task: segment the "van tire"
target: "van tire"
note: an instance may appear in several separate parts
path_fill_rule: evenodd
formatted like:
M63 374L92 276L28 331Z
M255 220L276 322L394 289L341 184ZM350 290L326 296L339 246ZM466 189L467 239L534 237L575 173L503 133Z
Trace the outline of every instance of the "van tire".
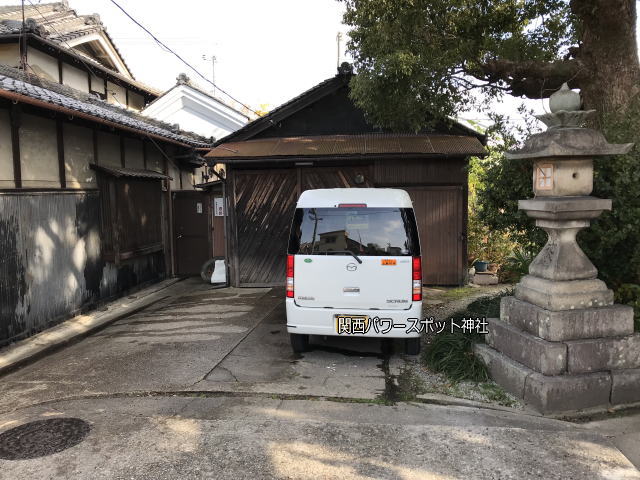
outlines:
M411 338L405 339L405 353L408 355L419 355L421 348L421 337Z
M309 347L309 335L301 334L296 334L290 333L290 342L294 353L302 353L307 351Z

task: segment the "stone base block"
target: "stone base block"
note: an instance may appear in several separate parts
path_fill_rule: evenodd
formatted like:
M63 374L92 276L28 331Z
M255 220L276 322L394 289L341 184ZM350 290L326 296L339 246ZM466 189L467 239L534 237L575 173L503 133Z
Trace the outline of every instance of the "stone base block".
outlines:
M560 414L571 413L581 410L599 408L608 408L612 385L612 378L609 372L600 372L587 374L546 376L532 370L500 353L486 345L476 344L473 350L487 366L492 378L508 392L523 400L527 404L543 414ZM627 403L638 391L632 384L638 377L633 378L628 372L626 376L620 375L618 379L618 396L621 403Z
M567 341L567 370L571 373L582 373L609 370L640 368L640 333L623 337Z
M486 365L493 380L504 388L508 392L521 399L525 398L524 397L525 379L534 371L510 359L487 345L478 343L474 345L474 352Z
M524 401L542 413L547 414L555 414L573 412L580 410L602 407L608 408L612 382L609 372L599 372L590 374L572 375L545 376L535 372L526 378L525 386Z
M612 382L611 403L614 405L630 404L640 402L640 369L630 369L628 370L615 370L611 372Z
M520 281L515 290L515 297L548 310L555 311L583 309L613 305L613 291L608 289L602 281L597 279L564 281L554 281L528 275Z
M497 275L489 274L479 274L477 273L473 275L472 282L477 285L494 285L498 284L498 279Z
M488 333L486 340L489 345L510 358L536 371L546 375L557 375L566 371L567 349L565 344L543 340L497 319L488 319Z
M585 309L554 311L548 310L510 296L501 298L501 320L518 328L549 341L559 341L631 335L634 331L633 318L633 308L626 305L614 305Z

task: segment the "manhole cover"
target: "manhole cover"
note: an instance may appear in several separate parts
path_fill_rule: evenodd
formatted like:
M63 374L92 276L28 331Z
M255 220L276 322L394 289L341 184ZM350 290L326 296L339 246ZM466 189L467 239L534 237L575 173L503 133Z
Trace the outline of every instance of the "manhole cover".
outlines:
M30 459L55 454L78 444L90 433L90 424L78 418L54 418L56 419L39 420L24 424L6 431L0 434L0 459L13 460Z

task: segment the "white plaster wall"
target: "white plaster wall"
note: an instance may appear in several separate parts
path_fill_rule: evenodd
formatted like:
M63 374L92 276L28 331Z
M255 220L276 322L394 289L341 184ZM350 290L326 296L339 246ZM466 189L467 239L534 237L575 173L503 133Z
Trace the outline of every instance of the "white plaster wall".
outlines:
M114 84L110 82L107 82L107 103L114 104L126 108L127 104L126 95L126 89L118 85Z
M98 132L98 154L97 163L100 165L116 167L122 167L120 145L120 138L116 135L111 134L104 132Z
M248 119L236 111L216 100L190 87L182 85L176 87L144 109L143 114L172 124L177 123L182 129L200 134L206 137L222 138L248 123Z
M22 115L20 131L20 148L22 183L24 188L60 188L57 142L56 124L53 120L41 117L26 114Z
M128 106L131 110L140 111L144 108L145 104L144 97L141 95L131 91L129 91L128 96L128 102L129 100Z
M97 188L96 174L94 170L90 168L90 164L94 163L93 138L92 130L71 124L65 123L63 127L66 184L68 188Z
M125 138L125 167L127 168L144 169L144 160L143 145L142 141L135 139Z
M0 64L8 65L12 67L18 67L20 63L19 47L17 43L11 44L0 44Z
M182 190L194 190L194 178L193 174L191 170L180 170L180 173L182 177Z
M89 91L89 77L87 73L77 68L63 62L62 71L62 83L70 87L86 93L90 92Z
M94 75L91 75L90 78L91 85L90 87L91 91L99 93L104 94L106 93L103 79Z
M59 82L59 76L58 63L57 59L40 51L30 47L27 52L27 61L31 68L37 75L45 78L51 81Z
M4 109L0 110L0 188L15 188L13 162L13 154L11 138L11 129L9 111Z

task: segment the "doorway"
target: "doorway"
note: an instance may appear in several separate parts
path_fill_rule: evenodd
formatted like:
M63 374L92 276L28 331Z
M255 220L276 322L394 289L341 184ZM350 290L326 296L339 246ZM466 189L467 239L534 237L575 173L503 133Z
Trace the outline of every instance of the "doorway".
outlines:
M176 275L183 276L199 275L203 264L212 257L211 240L211 215L210 196L198 191L177 191L172 193L173 199L174 240Z

